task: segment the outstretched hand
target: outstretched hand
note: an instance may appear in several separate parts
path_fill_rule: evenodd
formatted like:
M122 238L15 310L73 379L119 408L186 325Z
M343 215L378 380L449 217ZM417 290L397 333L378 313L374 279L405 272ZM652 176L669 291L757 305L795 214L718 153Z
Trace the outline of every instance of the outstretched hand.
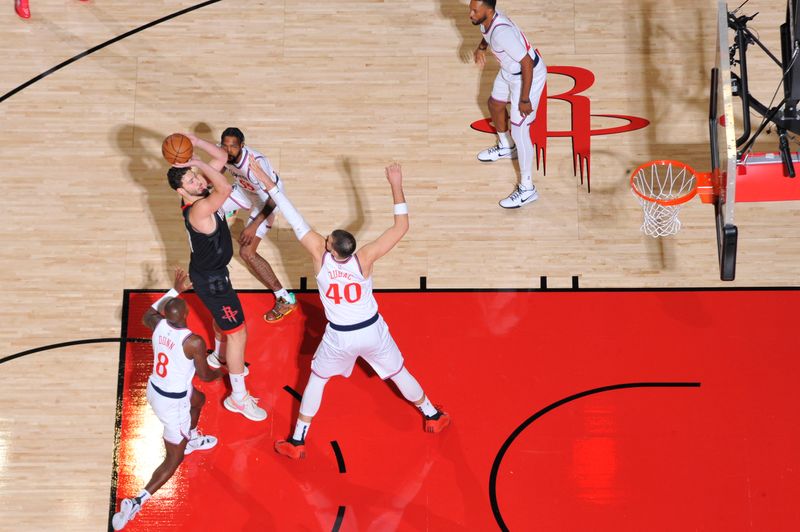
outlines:
M192 283L186 271L179 267L175 267L175 274L174 289L179 293L181 293L191 288L192 288Z
M252 171L255 176L265 187L268 192L277 185L272 180L270 176L269 177L255 158L252 153L249 153L248 156L249 165L248 166L249 170Z
M402 169L400 163L394 162L385 168L386 177L391 186L402 186Z

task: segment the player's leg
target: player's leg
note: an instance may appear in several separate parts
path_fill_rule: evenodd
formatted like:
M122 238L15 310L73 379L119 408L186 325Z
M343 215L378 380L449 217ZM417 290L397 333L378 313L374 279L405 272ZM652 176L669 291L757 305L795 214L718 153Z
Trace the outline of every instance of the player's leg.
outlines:
M274 307L263 316L268 323L276 323L297 308L297 304L294 295L285 289L275 274L269 262L260 255L257 251L259 245L270 229L274 220L274 211L259 226L254 237L248 245L240 247L240 256L259 280L274 293L275 299ZM252 213L248 225L252 222L253 218Z
M442 411L433 405L414 376L404 367L399 372L390 378L400 391L404 398L415 405L420 411L424 417L424 427L425 431L435 433L440 432L450 424L450 415Z
M204 394L195 388L192 388L192 392L190 400L190 437L185 449L185 454L190 454L195 451L212 449L218 442L217 438L213 436L201 433L197 428L201 411L205 403L206 399Z
M419 383L405 367L404 359L385 322L382 317L373 326L364 330L362 338L365 344L360 350L362 355L373 368L382 380L391 380L397 386L404 398L415 405L425 417L425 431L430 432L440 432L450 423L450 416L446 413L439 410L430 402Z
M253 421L264 421L267 417L267 411L257 406L258 399L250 395L245 382L246 375L244 361L247 336L246 328L243 326L234 331L226 332L227 342L227 364L232 391L230 395L225 398L223 404L229 411L241 414Z
M512 135L516 143L520 172L520 181L516 189L506 198L500 201L500 205L505 208L517 208L531 203L538 199L538 192L532 180L532 176L535 153L530 133L530 127L535 119L538 106L545 84L546 74L546 67L541 59L534 70L531 88L528 95L533 107L532 113L524 117L520 114L519 109L521 82L511 84L512 97L510 122Z
M320 407L325 385L330 379L324 378L312 372L304 390L298 416L292 436L286 440L280 440L275 442L275 450L280 454L293 459L300 459L305 458L305 441L313 418L317 413Z
M167 397L157 392L152 386L148 384L146 392L148 401L156 415L164 426L163 438L166 450L166 455L162 463L156 468L147 484L136 497L128 498L121 501L120 510L112 518L112 525L115 530L120 530L136 515L147 500L170 479L182 462L188 441L191 424L191 397L177 398Z
M27 19L31 16L29 5L29 0L15 0L15 10L18 15L22 18Z
M509 119L506 107L509 101L510 93L509 83L502 75L502 71L497 74L495 79L491 95L488 101L488 106L492 122L497 132L498 140L496 145L480 152L478 155L478 159L483 162L491 162L503 158L516 158L516 149L512 138L510 138L508 130L508 123Z
M172 477L184 459L184 453L188 440L184 439L179 445L165 440L166 455L163 461L153 473L150 480L143 490L135 497L123 499L120 504L120 511L114 514L112 518L112 525L115 530L121 530L137 514L148 499Z

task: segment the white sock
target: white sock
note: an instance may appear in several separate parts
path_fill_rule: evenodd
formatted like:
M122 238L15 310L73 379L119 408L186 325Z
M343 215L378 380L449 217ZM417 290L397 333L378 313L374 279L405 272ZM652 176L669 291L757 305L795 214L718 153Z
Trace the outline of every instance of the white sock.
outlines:
M274 294L277 301L278 298L282 298L288 301L289 299L289 295L288 291L284 288L283 288L279 290L274 292Z
M522 175L520 184L523 189L528 190L532 190L535 188L532 181L532 177L529 175Z
M296 424L292 438L296 441L304 442L308 432L310 426L310 422L305 422L297 418Z
M142 489L142 491L138 494L136 498L139 502L140 506L143 506L146 501L151 497L151 494L144 489Z
M425 396L422 404L414 405L426 416L432 416L436 414L437 410L432 404L426 396Z
M221 354L221 347L222 343L219 339L215 338L215 343L214 352L218 358Z
M198 433L197 428L192 428L189 435L190 437L189 439L190 441L195 439L198 437Z
M234 374L230 373L229 375L232 389L232 395L234 400L241 402L246 397L247 393L244 374Z
M505 132L497 132L498 140L498 145L503 148L509 148L513 146L510 142L509 136L507 131Z

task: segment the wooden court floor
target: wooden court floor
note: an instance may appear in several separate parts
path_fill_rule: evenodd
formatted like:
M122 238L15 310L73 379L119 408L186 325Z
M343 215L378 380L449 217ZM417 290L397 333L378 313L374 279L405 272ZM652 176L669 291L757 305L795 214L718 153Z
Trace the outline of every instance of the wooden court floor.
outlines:
M392 160L403 162L412 228L404 241L374 271L377 287L412 288L424 275L430 288L537 288L543 275L551 287L569 287L576 275L582 288L719 286L712 211L698 202L683 208L683 230L676 236L658 242L640 235L641 211L626 185L630 169L653 158L677 158L707 170L708 73L714 62L716 5L712 0L613 0L600 3L587 0L501 0L500 5L525 31L550 66L594 75L581 111L558 99L548 101L548 130L574 133L573 118L595 130L619 126L624 122L599 115L628 115L648 120L646 129L591 137L591 194L573 171L573 144L567 135L548 139L547 175L533 174L541 196L534 206L508 212L496 205L514 187L515 170L507 161L483 166L474 155L495 140L469 126L486 115L485 105L497 67L493 61L483 73L466 60L479 39L463 0L303 2L291 0L219 0L134 33L53 71L57 65L132 30L201 3L192 1L32 0L33 19L18 19L9 0L0 13L0 147L0 205L5 216L0 228L0 357L62 341L119 336L123 289L168 288L168 269L189 259L175 194L166 186L159 146L164 135L184 129L214 139L226 126L240 126L252 146L268 155L287 184L287 191L311 225L323 232L342 225L362 239L374 238L391 220L391 199L381 169ZM0 368L0 530L93 530L106 526L119 348L98 344L53 350L4 362ZM800 252L795 203L742 205L737 211L740 238L736 286L796 286L795 269ZM261 249L287 287L296 287L310 265L281 219ZM777 51L783 2L751 0L745 11L761 13L754 23L764 43ZM750 61L752 90L768 102L780 75L763 57ZM260 288L237 257L230 264L235 287ZM572 79L555 73L547 79L550 95L571 90ZM44 77L7 97L3 96L48 71ZM775 136L764 138L763 150L773 151Z

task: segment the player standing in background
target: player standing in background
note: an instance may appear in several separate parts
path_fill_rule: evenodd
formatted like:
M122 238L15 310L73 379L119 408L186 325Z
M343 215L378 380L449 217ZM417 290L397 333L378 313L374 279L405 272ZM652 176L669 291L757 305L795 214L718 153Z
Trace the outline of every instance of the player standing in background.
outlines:
M143 316L142 323L152 330L153 370L147 385L146 396L151 407L165 428L163 434L166 456L142 491L135 497L123 499L120 504L120 510L111 518L114 530L120 530L139 512L146 501L171 478L186 456L194 451L211 449L218 443L215 437L201 434L197 429L200 413L205 401L205 395L191 385L195 371L200 379L207 382L221 377L219 372L209 368L206 362L206 345L202 338L187 328L188 305L178 295L192 286L185 271L176 268L174 287L149 308Z
M231 194L231 186L220 172L227 161L227 153L214 144L191 135L186 135L192 143L193 147L201 149L213 157L210 164L195 158L185 163L173 166L168 172L168 183L182 198L182 207L185 227L189 237L191 253L189 272L196 293L213 316L215 335L215 353L209 354L209 364L213 361L227 363L232 391L223 403L227 410L241 414L254 421L264 421L268 413L257 405L258 400L249 394L245 385L246 369L244 362L247 336L243 309L239 299L231 284L227 267L233 255L233 246L230 232L222 206Z
M305 458L305 440L313 417L319 409L325 385L331 377L338 375L349 377L357 358L362 356L383 380L391 379L406 399L414 404L423 414L425 432L441 432L450 422L450 416L436 408L427 397L418 382L404 366L404 359L378 310L378 306L373 294L372 268L375 262L391 250L402 238L408 230L408 209L404 199L401 166L395 163L386 168L386 177L390 184L394 201L394 224L374 241L366 244L356 253L356 239L347 231L335 230L326 238L311 229L286 196L251 159L252 172L262 182L292 228L301 244L311 255L320 295L329 324L312 360L310 377L304 391L294 432L289 439L275 442L275 448L278 453L294 459Z
M479 161L492 162L502 158L518 158L520 170L520 182L509 196L498 203L504 208L518 208L533 202L539 197L532 180L534 150L530 134L530 127L536 116L537 107L546 82L547 66L519 28L507 17L495 9L496 0L471 0L469 17L473 25L479 26L483 38L474 53L474 62L483 67L485 63L485 49L490 46L501 67L496 77L488 104L492 122L497 131L498 139L497 145L482 151L478 155ZM509 115L505 106L510 103L511 140L508 135Z
M232 193L223 208L227 212L249 209L251 213L239 239L241 257L259 280L275 294L275 306L263 316L267 323L277 323L297 307L294 295L286 290L276 276L269 263L257 251L258 246L272 226L275 216L275 203L271 201L262 184L253 176L249 168L249 154L253 154L257 162L265 173L283 190L283 183L272 167L268 158L244 144L245 138L241 130L234 127L227 127L221 135L221 146L228 154L226 169L235 179Z

